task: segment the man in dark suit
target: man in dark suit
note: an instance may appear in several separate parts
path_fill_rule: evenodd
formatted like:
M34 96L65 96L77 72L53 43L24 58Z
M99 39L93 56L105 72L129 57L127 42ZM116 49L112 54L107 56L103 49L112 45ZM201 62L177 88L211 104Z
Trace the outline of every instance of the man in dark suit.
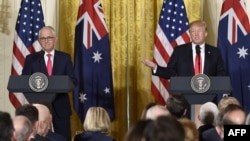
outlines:
M73 67L70 55L60 51L55 50L55 44L57 40L56 32L55 31L53 27L49 26L44 26L39 32L39 40L38 40L42 48L41 52L34 53L26 56L25 64L22 71L22 75L30 75L36 72L41 72L47 75L66 75L70 76L73 80L74 82ZM70 141L71 140L70 119L71 112L69 98L67 94L57 94L52 104L53 116L53 124L55 132L62 135L66 137L68 141Z
M225 76L226 74L221 56L218 49L217 48L205 43L205 39L207 36L207 27L205 22L203 21L193 21L189 26L189 31L192 42L178 46L175 48L172 54L168 64L167 67L164 67L160 66L149 60L142 60L142 64L143 63L147 66L153 69L153 75L155 75L168 79L172 76L191 76L195 75L195 57L197 53L197 49L201 50L199 52L201 56L201 71L198 73L202 73L205 74L209 76Z
M142 59L142 63L149 67L153 69L153 75L156 75L163 78L170 79L170 77L175 76L193 76L196 74L205 74L209 76L225 76L226 74L222 58L221 57L219 50L215 47L211 45L205 43L205 40L208 34L206 22L198 20L191 23L190 22L189 29L190 37L192 42L187 43L176 47L173 52L167 65L167 67L160 66L155 63L154 62L147 59L143 60ZM199 56L198 64L198 71L196 71L196 56ZM217 102L216 98L215 101Z

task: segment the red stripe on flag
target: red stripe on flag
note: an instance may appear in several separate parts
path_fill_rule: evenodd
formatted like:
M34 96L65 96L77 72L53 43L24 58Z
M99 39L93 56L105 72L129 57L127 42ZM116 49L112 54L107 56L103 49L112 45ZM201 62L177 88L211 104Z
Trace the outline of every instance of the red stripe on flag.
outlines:
M154 51L156 51L154 54L153 62L154 62L161 66L166 66L166 65L169 61L171 55L174 48L178 45L190 42L190 40L188 32L188 22L187 18L184 4L182 0L177 1L175 0L167 0L169 1L164 1L161 12L159 18L159 22L156 31L155 40L154 45L155 43L155 47ZM151 89L154 96L156 100L159 104L165 105L166 101L169 96L170 95L168 91L169 85L169 81L166 79L160 78L156 76L152 77ZM161 56L156 56L156 55L160 55Z

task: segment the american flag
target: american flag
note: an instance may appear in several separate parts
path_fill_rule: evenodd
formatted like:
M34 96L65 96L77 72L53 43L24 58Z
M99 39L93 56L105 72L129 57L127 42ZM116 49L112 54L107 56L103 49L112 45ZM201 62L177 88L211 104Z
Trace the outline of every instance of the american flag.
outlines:
M230 77L232 86L232 96L236 97L247 112L250 112L250 74L249 76L250 68L250 57L249 55L250 47L249 43L250 39L250 29L249 20L246 12L246 8L244 0L225 0L223 3L221 13L218 31L218 47L220 50L224 61L225 67Z
M44 22L42 7L40 0L22 0L17 19L16 23L14 36L13 51L12 62L11 75L21 75L23 67L25 61L25 57L29 54L36 52L41 50L40 44L38 42L38 33L41 28L45 25ZM18 107L29 102L27 100L22 93L9 93L9 98L14 107Z
M110 50L109 36L101 4L100 0L81 0L78 13L77 24L75 31L75 40L74 63L74 70L78 83L74 90L74 107L80 118L82 122L85 118L86 113L89 107L94 106L98 106L102 107L109 113L111 120L114 119L114 104L113 89L112 72Z
M184 0L164 0L163 3L159 18L159 22L157 26L154 45L154 56L153 61L159 65L162 66L166 66L169 61L169 60L174 48L178 45L186 43L191 41L190 40L188 30L188 21L185 8L183 1ZM159 104L165 105L167 103L165 103L170 94L169 94L168 90L169 84L169 80L164 79L157 76L152 76L151 90L156 100Z

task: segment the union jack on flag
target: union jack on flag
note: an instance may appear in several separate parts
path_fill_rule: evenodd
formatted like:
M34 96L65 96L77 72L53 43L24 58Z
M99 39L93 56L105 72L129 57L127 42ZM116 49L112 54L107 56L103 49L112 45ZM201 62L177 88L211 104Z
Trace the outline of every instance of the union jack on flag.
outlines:
M191 41L190 40L188 30L188 21L185 8L183 1L184 0L164 0L162 8L160 13L159 22L157 26L155 38L154 49L154 54L153 61L157 64L161 66L166 66L169 61L169 60L174 48L178 45L186 43ZM170 94L169 95L168 89L169 85L169 81L163 78L153 75L152 78L151 89L154 96L156 100L159 104L165 105L167 103L165 103Z
M78 10L77 24L80 24L78 23L83 22L83 26L82 30L83 34L83 43L86 48L88 48L92 47L92 34L96 34L95 35L97 38L99 40L109 33L108 32L106 25L106 23L104 17L103 10L101 4L99 0L81 0L80 3L79 12ZM91 5L93 6L86 6L86 4Z
M102 107L108 112L112 121L114 118L114 104L113 89L112 72L110 50L109 36L101 4L100 0L81 0L78 13L77 25L75 31L75 40L74 63L74 70L76 78L78 83L74 90L74 107L80 118L82 122L85 118L86 113L89 107L96 106Z
M218 48L220 49L224 63L226 69L230 77L232 86L232 96L236 97L239 101L247 113L250 112L250 101L249 103L250 95L250 74L249 76L250 68L250 57L249 55L250 47L249 43L250 39L250 27L249 20L247 14L245 5L244 0L224 0L222 7L218 31Z
M40 44L38 42L38 33L41 28L45 25L44 22L42 7L40 0L22 0L17 19L16 24L14 36L13 50L12 61L11 75L21 75L25 60L25 58L27 55L41 50ZM14 107L16 108L29 102L27 100L22 93L16 93L11 92L9 95L9 98Z

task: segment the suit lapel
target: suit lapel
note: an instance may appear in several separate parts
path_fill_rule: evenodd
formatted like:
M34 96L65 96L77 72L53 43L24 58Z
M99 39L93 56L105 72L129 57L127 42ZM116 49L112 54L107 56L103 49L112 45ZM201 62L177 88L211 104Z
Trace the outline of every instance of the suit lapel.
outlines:
M54 55L53 66L52 70L52 74L55 74L56 68L58 68L57 63L58 65L57 61L58 59L58 55L56 50L55 49ZM61 59L61 61L62 61L62 60Z
M205 74L209 74L207 73L209 66L210 63L209 60L210 62L211 52L207 44L205 44L205 52L204 56L205 54L204 66L203 73Z
M187 54L187 58L189 61L190 66L189 64L190 68L187 70L190 70L190 74L188 75L194 75L194 66L193 59L193 55L196 55L194 54L193 53L192 46L191 42L189 45L188 43L187 49L188 47Z
M47 69L44 57L44 52L40 54L42 54L41 58L42 57L41 61L42 60L41 62L40 60L40 71L46 75L48 75ZM42 52L42 51L41 50L41 52Z

